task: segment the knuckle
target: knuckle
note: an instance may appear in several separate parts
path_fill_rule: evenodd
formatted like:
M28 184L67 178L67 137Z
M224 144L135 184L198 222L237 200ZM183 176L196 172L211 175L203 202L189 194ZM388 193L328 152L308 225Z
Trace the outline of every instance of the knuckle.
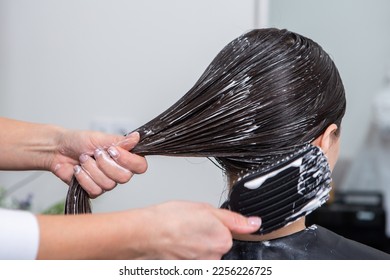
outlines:
M90 190L89 189L88 193L91 198L95 198L99 196L103 193L103 190L99 188L94 188Z
M117 185L118 184L114 181L112 180L108 180L110 181L106 182L104 186L102 186L102 189L106 191L108 191L114 189Z
M221 255L224 254L229 251L233 244L233 242L232 238L221 238L219 245L216 249L216 252L220 253Z
M129 172L124 173L119 176L116 181L121 184L123 184L127 182L132 178L133 174L133 173L129 171Z
M232 221L234 225L239 226L243 224L244 222L244 218L242 216L235 214L237 213L231 213L234 215L231 215Z
M219 242L214 242L212 247L210 249L210 254L216 256L215 259L223 257L221 256L223 255L229 251L233 244L233 242L231 238L222 238L217 241Z
M233 245L233 242L232 237L231 239L230 237L226 239L224 243L225 246L223 248L223 252L227 252Z
M137 173L140 174L141 174L145 173L148 167L148 165L145 159L144 158L142 163L141 163L137 169Z

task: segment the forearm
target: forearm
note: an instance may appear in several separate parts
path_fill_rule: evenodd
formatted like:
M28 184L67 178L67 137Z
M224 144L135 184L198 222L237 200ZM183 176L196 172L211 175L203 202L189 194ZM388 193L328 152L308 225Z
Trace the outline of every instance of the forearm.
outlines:
M14 120L4 118L0 118L0 155L0 169L5 170L27 170L31 169L40 170L48 170L50 166L50 161L55 153L57 152L57 146L63 131L63 129L55 126L43 124L38 124Z
M5 225L3 235L13 240L9 247L11 252L18 258L27 258L33 256L39 259L218 259L230 249L232 244L232 232L240 235L257 231L261 223L261 219L252 217L248 219L238 214L222 209L218 209L203 203L173 201L140 209L113 213L76 215L72 216L52 215L23 216L29 224L23 222L24 228L13 225L14 219L9 219L9 226ZM34 241L31 247L36 249L27 254L24 250L30 239ZM9 241L3 238L3 242Z
M136 259L145 257L146 250L142 248L143 237L141 233L143 229L140 220L142 214L136 210L132 211L106 214L97 214L70 216L51 216L43 215L38 217L40 232L40 241L38 255L38 259Z

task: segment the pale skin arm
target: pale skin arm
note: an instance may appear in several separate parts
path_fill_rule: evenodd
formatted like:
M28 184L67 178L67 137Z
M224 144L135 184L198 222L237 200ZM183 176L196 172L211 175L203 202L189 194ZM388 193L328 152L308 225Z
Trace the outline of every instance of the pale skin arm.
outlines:
M0 163L0 170L48 170L68 184L74 174L79 182L91 197L96 197L104 191L113 189L117 183L124 183L130 180L133 175L145 172L147 168L146 158L127 152L134 147L139 140L139 135L136 133L125 137L118 135L111 135L93 131L82 131L68 130L57 126L45 124L39 124L0 118Z
M183 202L171 202L141 209L113 213L72 216L51 216L37 215L40 231L40 240L38 258L45 259L218 259L229 250L232 244L232 233L243 234L252 232L258 229L261 222L259 218L246 218L237 214L201 203ZM147 164L145 158L128 152L139 142L138 133L125 137L89 131L74 131L51 125L37 124L0 118L0 170L48 170L68 184L74 174L85 190L93 197L100 195L103 191L110 190L118 183L124 183L130 180L133 174L146 172Z
M232 232L240 234L251 232L259 228L259 219L255 218L248 219L223 209L217 209L203 203L182 202L176 201L136 210L113 213L75 216L38 216L39 222L42 231L38 259L218 259L229 250L232 244Z

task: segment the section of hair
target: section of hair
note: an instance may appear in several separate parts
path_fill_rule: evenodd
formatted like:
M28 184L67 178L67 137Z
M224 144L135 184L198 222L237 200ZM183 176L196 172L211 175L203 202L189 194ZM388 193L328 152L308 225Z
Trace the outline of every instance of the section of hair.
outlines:
M271 29L257 29L244 34L231 42L217 55L194 86L179 100L167 110L146 124L137 129L142 138L132 152L143 155L154 155L204 157L215 158L230 178L236 179L252 169L275 162L279 158L312 141L324 132L330 124L335 123L340 127L346 106L344 87L337 69L329 55L316 43L310 39L287 30ZM79 200L75 202L76 197L71 194L81 186L74 184L68 194L69 213L88 210L88 200ZM81 198L87 195L82 193Z
M232 41L219 53L196 83L180 100L167 110L137 130L141 135L141 140L132 152L147 155L194 156L214 157L227 171L243 170L265 164L276 157L292 151L299 145L313 141L317 137L331 124L335 123L340 127L346 104L344 89L338 70L329 56L317 43L303 36L286 30L270 29L257 29L249 32Z

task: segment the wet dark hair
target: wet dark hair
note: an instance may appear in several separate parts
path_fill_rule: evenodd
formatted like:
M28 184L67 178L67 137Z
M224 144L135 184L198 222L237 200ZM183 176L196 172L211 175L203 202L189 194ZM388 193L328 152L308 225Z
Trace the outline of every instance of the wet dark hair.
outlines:
M329 55L316 43L310 39L289 31L272 28L252 30L229 43L216 57L193 87L174 105L157 117L138 129L142 139L132 152L147 155L194 156L214 157L229 172L255 168L280 155L291 152L298 145L310 142L322 134L329 125L335 123L339 128L346 109L345 91L338 70Z
M268 163L294 150L299 146L312 141L323 133L330 124L335 123L339 128L346 108L345 92L338 70L329 55L315 42L294 32L272 28L253 30L233 40L217 55L197 82L183 97L167 110L146 124L137 129L142 138L132 152L143 155L185 156L194 157L207 157L214 158L228 174L242 172Z

